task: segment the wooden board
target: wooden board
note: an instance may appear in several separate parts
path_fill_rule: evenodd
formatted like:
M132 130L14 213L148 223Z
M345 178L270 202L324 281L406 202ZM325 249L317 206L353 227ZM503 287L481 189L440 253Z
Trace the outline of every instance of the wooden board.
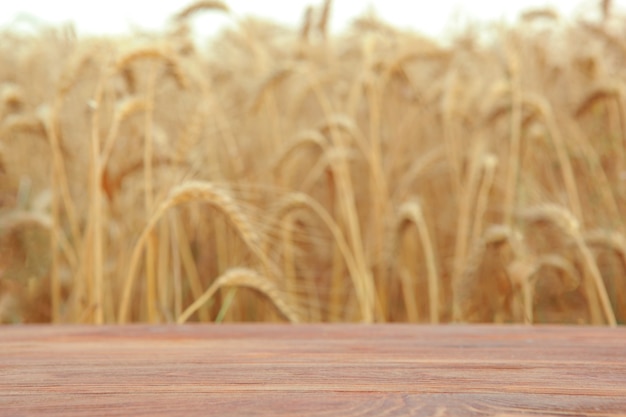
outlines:
M510 416L519 415L592 416L626 415L626 329L578 327L355 325L215 325L94 327L78 326L22 326L0 328L0 416L227 416L231 415L316 416Z

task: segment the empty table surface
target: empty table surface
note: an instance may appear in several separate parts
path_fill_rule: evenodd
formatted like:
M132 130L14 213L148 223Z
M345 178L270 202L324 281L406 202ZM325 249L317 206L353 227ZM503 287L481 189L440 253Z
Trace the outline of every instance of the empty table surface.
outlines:
M0 326L0 416L205 416L209 415L326 416L415 416L626 415L626 328L543 326L466 326L458 325L420 326L400 324L378 325L339 324L321 325L234 324L220 325L151 326Z

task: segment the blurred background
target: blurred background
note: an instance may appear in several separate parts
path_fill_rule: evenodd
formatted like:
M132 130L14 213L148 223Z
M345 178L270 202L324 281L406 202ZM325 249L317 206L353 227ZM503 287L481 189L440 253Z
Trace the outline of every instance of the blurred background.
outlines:
M468 3L457 0L420 1L388 0L353 1L337 0L333 6L331 31L335 33L342 31L354 18L371 9L383 20L401 29L411 29L428 36L440 38L469 22L473 24L502 21L513 22L522 10L543 7L551 7L567 18L583 15L592 18L598 13L597 0L576 1L566 0L543 1L539 0L508 1L474 0ZM41 25L57 25L73 22L79 35L110 35L126 33L130 30L147 31L159 31L165 28L170 17L188 3L178 0L163 0L158 2L111 0L104 2L89 2L74 0L65 0L52 2L39 0L26 0L18 2L4 1L0 3L0 26L9 26L13 29L30 30ZM252 15L295 27L300 23L302 13L309 4L316 3L309 0L293 0L289 1L273 0L260 1L250 0L232 0L227 2L234 14L230 17L213 13L205 13L194 18L195 29L198 35L204 37L212 35L241 16ZM625 8L626 0L612 2L616 12Z
M71 323L291 321L296 322L442 322L626 324L626 0L524 1L349 1L345 0L271 1L22 1L0 0L0 323Z

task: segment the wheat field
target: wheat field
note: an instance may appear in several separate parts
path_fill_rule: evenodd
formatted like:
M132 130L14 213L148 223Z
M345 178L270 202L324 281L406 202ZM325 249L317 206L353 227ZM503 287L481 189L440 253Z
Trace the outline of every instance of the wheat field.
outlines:
M199 13L230 13L227 3L200 1L174 15L166 31L105 38L78 37L70 27L42 27L26 35L5 28L0 35L0 323L40 322L73 323L288 321L293 322L449 322L619 324L626 321L626 19L613 12L609 1L600 2L601 20L564 21L554 10L528 10L515 24L465 28L446 44L392 27L367 13L342 34L328 34L331 0L303 12L299 28L291 29L253 18L243 18L204 45L194 37L192 18Z

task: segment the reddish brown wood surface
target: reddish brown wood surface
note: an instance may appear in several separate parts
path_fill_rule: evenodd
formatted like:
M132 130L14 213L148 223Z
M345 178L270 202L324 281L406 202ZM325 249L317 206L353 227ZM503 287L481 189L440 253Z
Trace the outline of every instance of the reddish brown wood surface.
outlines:
M254 325L127 326L123 327L44 326L0 327L0 415L15 416L225 416L229 415L424 416L591 415L595 416L626 415L626 328L553 327L427 326L395 325Z

